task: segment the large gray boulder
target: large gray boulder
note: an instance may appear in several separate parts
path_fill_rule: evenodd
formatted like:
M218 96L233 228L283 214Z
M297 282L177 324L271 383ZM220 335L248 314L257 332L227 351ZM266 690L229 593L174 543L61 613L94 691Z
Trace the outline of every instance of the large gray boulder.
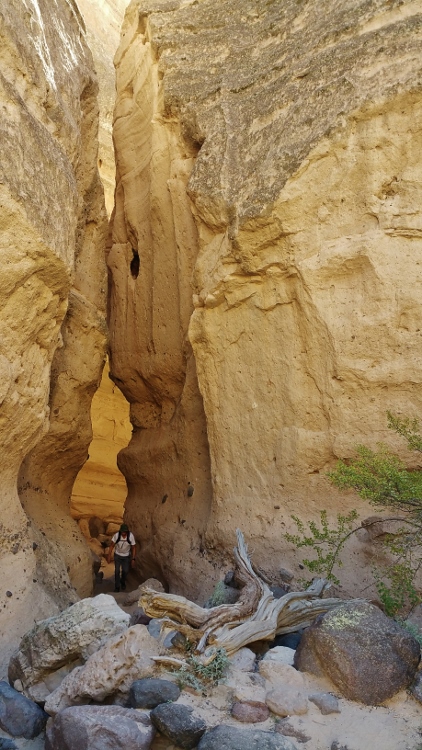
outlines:
M250 729L239 729L235 727L225 725L221 725L212 729L203 736L198 746L198 750L297 750L297 747L287 738L279 734L260 730Z
M139 708L152 709L163 703L174 702L179 698L181 691L177 684L168 680L156 678L146 678L135 680L130 687L128 702L131 708Z
M131 709L115 706L74 706L64 710L56 716L47 730L45 750L149 750L155 734L154 729L147 714Z
M23 737L27 739L32 739L39 735L44 728L47 722L48 716L38 705L15 690L6 681L0 681L0 728L15 737Z
M8 673L9 681L13 686L16 680L20 680L26 694L35 700L43 700L57 685L48 683L50 675L67 664L71 667L83 662L111 637L126 630L131 617L119 607L112 596L102 594L92 598L87 598L76 603L58 615L39 622L23 637L19 647L10 660Z
M413 636L384 614L376 607L366 602L356 602L344 604L320 617L304 634L295 655L295 665L299 670L309 672L319 676L328 676L335 684L346 698L376 706L394 695L400 690L409 686L416 672L420 658L420 646Z
M185 750L191 750L197 746L199 741L206 729L206 724L202 719L193 715L193 709L187 706L180 704L168 703L170 704L161 704L151 711L151 720L160 733L169 738L176 746Z

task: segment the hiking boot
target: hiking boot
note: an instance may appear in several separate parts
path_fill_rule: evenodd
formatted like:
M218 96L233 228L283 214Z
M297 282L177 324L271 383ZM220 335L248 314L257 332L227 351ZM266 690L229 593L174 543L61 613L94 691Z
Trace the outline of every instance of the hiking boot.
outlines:
M121 586L122 591L125 591L126 590L126 586L127 585L123 584Z
M115 587L114 590L114 592L120 592L120 588L119 587Z

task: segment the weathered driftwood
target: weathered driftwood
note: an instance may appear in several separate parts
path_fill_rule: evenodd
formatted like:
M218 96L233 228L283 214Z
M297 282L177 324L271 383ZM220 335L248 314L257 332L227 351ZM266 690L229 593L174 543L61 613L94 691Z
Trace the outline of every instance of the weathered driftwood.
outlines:
M345 601L338 599L321 599L322 595L328 584L325 579L315 579L312 584L306 591L287 594L280 599L275 599L269 587L256 573L249 558L243 534L237 529L237 538L238 544L234 551L238 580L243 584L238 602L230 605L221 605L207 610L180 596L155 592L149 588L142 594L139 603L149 617L162 618L165 624L182 632L195 644L197 653L204 653L205 658L211 657L217 648L223 648L230 654L257 640L273 640L276 635L295 631L310 625L319 614L326 612Z

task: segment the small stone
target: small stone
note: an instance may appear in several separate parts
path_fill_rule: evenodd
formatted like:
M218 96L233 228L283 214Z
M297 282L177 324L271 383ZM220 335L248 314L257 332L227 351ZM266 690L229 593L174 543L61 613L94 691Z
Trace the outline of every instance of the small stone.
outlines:
M178 686L174 683L164 679L152 678L144 678L133 682L130 688L128 702L130 707L135 708L141 708L152 709L161 704L176 701L179 697L181 692Z
M169 738L175 745L186 750L191 750L197 746L199 741L206 730L206 723L200 718L192 715L193 709L181 704L168 703L159 705L151 711L150 717L152 722L159 732Z
M131 614L130 619L129 626L138 625L140 624L144 625L148 625L151 620L150 616L147 616L142 608L137 607Z
M269 692L266 697L266 703L272 712L279 716L285 717L292 715L301 715L307 713L308 709L308 702L307 698L303 692L295 688L288 685L280 685Z
M166 635L162 643L163 647L168 649L177 648L181 649L186 647L187 641L186 637L183 634L176 630L172 630Z
M340 742L336 740L331 744L331 746L330 750L349 750L349 748L345 745L340 744Z
M6 596L9 598L13 596L12 592L8 590L7 592L6 590Z
M276 599L280 599L286 595L288 592L289 594L290 587L286 585L281 585L283 586L272 586L270 587L274 598Z
M280 567L279 572L280 577L284 582L289 583L293 580L294 576L294 574L289 570L285 568L281 568Z
M309 700L315 704L320 710L323 715L334 713L341 713L338 700L335 696L330 693L316 693L318 694L308 695Z
M160 619L153 618L147 625L148 631L152 637L158 640L160 637L161 633L161 629L163 621Z
M266 704L258 701L246 701L244 702L236 702L233 706L231 712L232 716L239 721L246 723L259 723L267 720L270 714L269 710Z

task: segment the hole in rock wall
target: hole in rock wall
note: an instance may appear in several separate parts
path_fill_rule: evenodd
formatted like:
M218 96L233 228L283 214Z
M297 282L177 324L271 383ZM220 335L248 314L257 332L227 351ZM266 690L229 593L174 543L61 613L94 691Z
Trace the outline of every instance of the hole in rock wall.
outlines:
M132 278L136 279L138 277L140 268L140 260L138 252L134 249L132 248L133 257L130 263L130 269L132 277Z
M115 384L109 379L109 366L107 362L104 368L101 384L92 401L91 414L93 437L89 450L89 458L77 476L73 489L70 507L70 513L77 522L93 553L99 556L101 564L105 563L105 554L112 535L117 531L122 521L126 494L126 481L117 466L117 455L120 450L128 445L131 435L131 425L129 419L129 404Z

